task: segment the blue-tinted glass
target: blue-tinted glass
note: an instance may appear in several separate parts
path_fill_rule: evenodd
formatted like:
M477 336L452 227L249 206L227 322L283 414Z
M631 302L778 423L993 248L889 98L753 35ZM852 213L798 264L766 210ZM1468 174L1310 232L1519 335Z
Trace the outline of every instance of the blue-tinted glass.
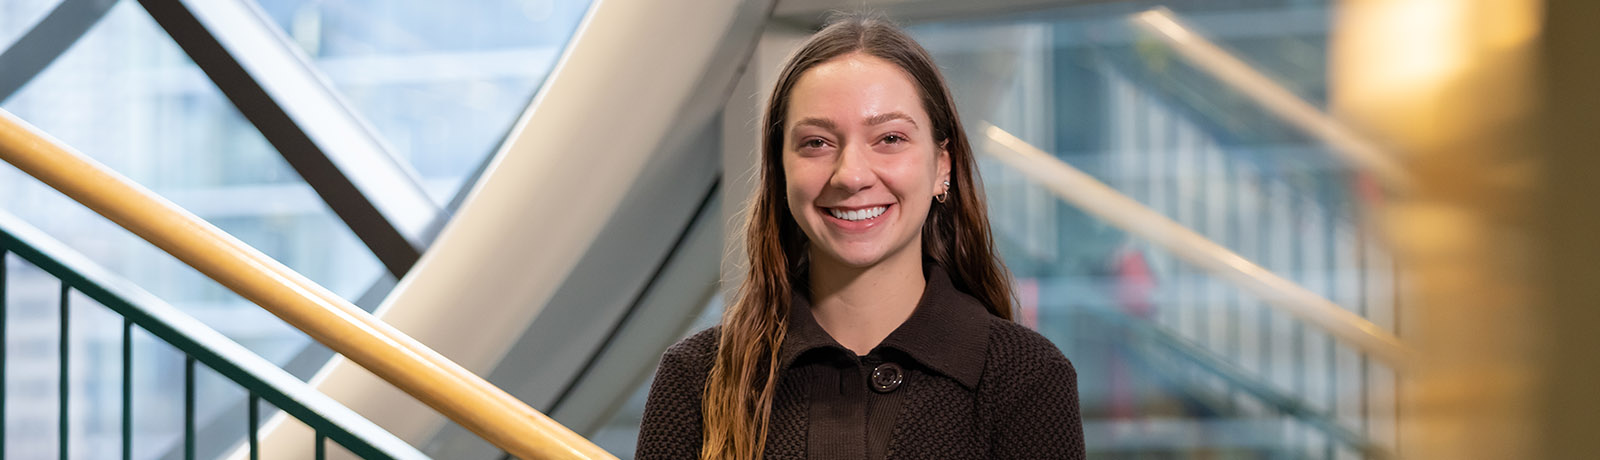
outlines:
M135 2L121 2L78 43L2 107L344 297L356 298L384 272L376 259ZM0 207L275 362L283 363L309 341L304 335L148 244L11 167L0 167ZM12 276L11 330L39 333L10 335L10 401L37 400L42 404L9 404L7 425L22 430L49 430L36 436L20 436L14 430L4 446L12 458L44 458L54 455L54 405L54 361L54 329L54 281L41 273L21 268ZM73 362L74 444L86 458L114 458L119 441L118 401L120 320L94 317L98 308L85 300L75 312ZM139 459L164 453L181 428L181 356L163 345L141 338L135 358L136 448ZM236 388L201 374L200 422L238 398Z
M995 159L977 127L988 122L1267 269L1379 324L1393 325L1391 269L1386 252L1368 237L1358 207L1374 197L1368 175L1349 167L1315 135L1276 114L1248 89L1231 85L1132 21L1152 4L1133 2L1071 7L1019 15L919 24L911 32L935 55L952 86L976 148L997 242L1017 282L1021 321L1054 340L1076 364L1091 457L1314 456L1351 453L1356 445L1334 434L1344 429L1359 441L1393 446L1392 378L1354 350L1226 280L1183 261L1172 252L1077 209L1029 176ZM1255 1L1173 2L1171 13L1204 41L1215 45L1311 106L1327 110L1327 37L1332 17L1327 1ZM1302 419L1290 415L1296 404L1319 413Z
M0 47L8 46L29 30L61 0L9 0L0 4Z
M444 5L438 2L365 0L344 2L258 0L260 5L310 57L356 111L370 123L398 156L407 160L423 179L430 194L440 203L448 202L467 177L494 151L552 68L591 3L587 0L497 0Z

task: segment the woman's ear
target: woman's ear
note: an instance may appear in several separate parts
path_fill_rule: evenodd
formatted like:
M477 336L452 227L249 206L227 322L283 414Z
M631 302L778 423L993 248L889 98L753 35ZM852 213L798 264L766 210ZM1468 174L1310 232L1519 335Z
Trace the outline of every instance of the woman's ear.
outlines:
M947 148L949 143L948 139L941 142L937 153L936 164L935 185L936 195L947 191L949 187L944 184L949 184L950 176L950 155Z

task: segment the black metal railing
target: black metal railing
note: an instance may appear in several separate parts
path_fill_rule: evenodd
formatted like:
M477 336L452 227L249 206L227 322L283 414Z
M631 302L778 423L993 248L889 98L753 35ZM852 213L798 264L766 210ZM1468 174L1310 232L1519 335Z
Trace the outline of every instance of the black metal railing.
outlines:
M187 460L196 456L196 366L201 363L247 391L248 420L247 449L252 460L260 456L259 438L260 404L263 400L315 430L315 453L317 460L325 457L328 439L357 456L368 459L421 459L427 457L411 446L235 342L139 288L114 275L14 217L0 211L0 382L7 382L6 318L11 307L7 301L7 258L12 254L59 280L59 347L58 456L66 460L74 441L70 438L71 388L69 328L73 312L72 293L76 291L122 317L121 340L121 459L133 458L133 335L137 327L184 353L183 426L183 453ZM4 384L0 384L0 414L5 414L7 397ZM0 423L0 445L8 444L4 423Z

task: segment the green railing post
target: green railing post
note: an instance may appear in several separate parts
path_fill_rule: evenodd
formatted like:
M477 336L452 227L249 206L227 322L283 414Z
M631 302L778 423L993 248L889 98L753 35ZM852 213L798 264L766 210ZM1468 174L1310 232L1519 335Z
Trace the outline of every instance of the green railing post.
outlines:
M69 368L70 361L69 356L69 303L70 285L63 279L60 289L60 333L59 350L60 356L59 363L59 440L58 455L63 460L67 460L69 452L69 432L70 422L69 401L70 391Z
M0 247L0 460L4 460L6 441L5 426L6 414L5 407L6 393L5 389L6 375L6 361L8 336L7 331L7 313L8 308L7 291L7 260L9 253L5 248Z
M258 437L259 425L259 397L255 392L250 391L247 399L248 425L248 436L249 456L250 460L259 460L259 441Z
M131 389L132 381L132 346L131 339L133 323L131 319L124 317L122 333L122 396L121 400L122 408L121 420L122 438L122 460L132 460L132 393Z
M194 460L196 453L195 424L195 358L191 355L185 355L184 423L184 456L186 460Z

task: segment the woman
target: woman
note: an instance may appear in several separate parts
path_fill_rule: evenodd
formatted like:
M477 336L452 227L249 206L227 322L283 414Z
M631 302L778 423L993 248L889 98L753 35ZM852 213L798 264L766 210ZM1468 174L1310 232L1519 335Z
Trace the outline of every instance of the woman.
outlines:
M718 326L696 334L667 349L650 391L636 452L639 459L792 459L1083 458L1084 452L1073 366L1047 339L1011 321L1012 298L1008 277L995 255L970 148L943 80L929 54L896 27L877 19L847 18L818 32L792 57L778 79L764 120L761 177L747 225L748 274Z

